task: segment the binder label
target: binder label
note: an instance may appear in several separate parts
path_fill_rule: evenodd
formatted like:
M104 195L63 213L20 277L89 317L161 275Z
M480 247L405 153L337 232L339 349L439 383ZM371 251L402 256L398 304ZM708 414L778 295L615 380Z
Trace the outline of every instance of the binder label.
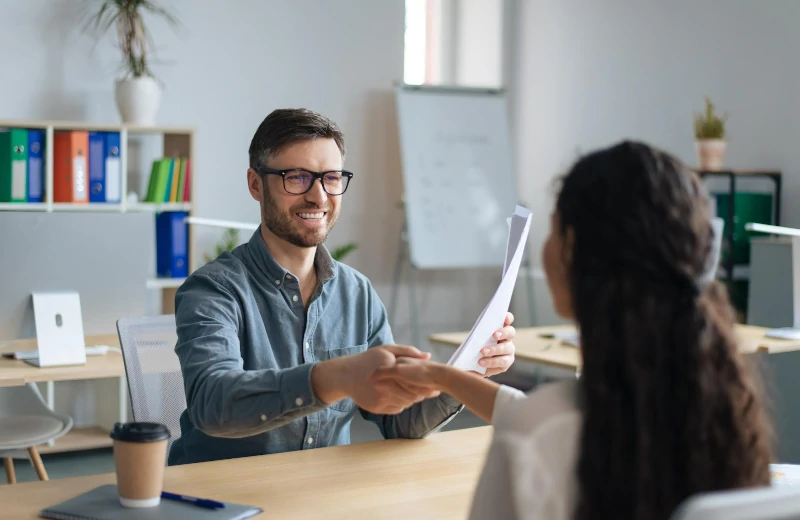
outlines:
M119 202L121 199L121 172L120 157L108 157L105 162L106 184L106 202Z
M73 158L74 188L74 201L84 201L88 200L88 194L86 193L87 177L86 173L87 169L87 165L86 156L78 155Z
M27 186L26 179L27 175L26 162L25 160L12 160L12 174L11 199L24 201L27 200L27 195L26 190Z
M29 157L29 189L28 187L29 194L29 198L34 199L34 201L40 201L43 196L42 175L42 160L38 157Z

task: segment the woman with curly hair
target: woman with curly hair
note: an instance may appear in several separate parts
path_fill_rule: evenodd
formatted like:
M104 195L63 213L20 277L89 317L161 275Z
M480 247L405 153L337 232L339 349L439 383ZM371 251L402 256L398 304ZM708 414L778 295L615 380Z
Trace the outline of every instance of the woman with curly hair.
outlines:
M541 259L557 313L578 326L583 361L579 380L548 383L528 395L446 365L406 358L375 374L375 378L388 378L448 393L495 426L490 452L473 500L471 519L568 519L667 520L681 501L698 492L769 485L771 453L768 421L761 404L754 377L747 369L733 332L734 315L725 289L708 275L713 268L713 233L706 194L697 176L670 155L638 142L624 142L582 157L563 178Z

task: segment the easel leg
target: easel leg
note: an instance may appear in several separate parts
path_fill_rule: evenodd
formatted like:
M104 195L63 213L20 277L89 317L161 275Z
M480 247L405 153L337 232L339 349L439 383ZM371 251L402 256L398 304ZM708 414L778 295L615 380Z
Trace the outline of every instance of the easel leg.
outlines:
M534 295L535 273L534 263L531 255L530 246L530 242L526 246L528 257L526 264L527 271L526 282L526 288L528 308L529 322L528 326L532 327L536 327L535 310L535 299Z
M412 264L410 266L408 279L409 289L409 312L413 346L421 349L421 341L419 325L418 311L416 303L417 302L415 284L415 270Z
M409 292L409 316L412 341L413 345L419 347L421 344L419 325L415 284L415 270L410 260L410 252L408 248L407 235L407 224L404 219L403 226L399 237L398 250L395 268L393 285L388 313L390 326L395 325L396 312L398 304L400 286L404 265L409 264L408 284Z
M390 326L394 324L399 295L399 288L403 269L403 265L405 257L405 243L404 239L405 233L405 223L404 223L399 236L398 245L398 250L396 260L393 285L388 313L388 315Z

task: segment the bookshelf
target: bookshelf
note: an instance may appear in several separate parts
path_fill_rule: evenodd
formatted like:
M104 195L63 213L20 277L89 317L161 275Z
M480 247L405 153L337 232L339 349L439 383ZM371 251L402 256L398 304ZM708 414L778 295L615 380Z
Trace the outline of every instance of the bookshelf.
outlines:
M194 129L187 127L165 126L142 126L122 124L104 124L79 121L29 120L0 119L0 128L40 129L44 134L44 152L42 156L44 201L31 203L26 202L0 203L0 212L38 212L60 214L79 212L95 214L101 219L110 213L144 212L153 214L153 230L155 236L156 214L168 211L186 211L190 217L194 210L196 172L194 150ZM120 133L120 181L121 197L119 202L62 203L54 201L54 137L58 132L70 130L116 132ZM153 160L162 157L184 157L189 159L192 168L188 199L193 202L161 203L145 202L146 182L151 172L149 166ZM107 383L93 389L92 393L99 404L97 413L108 415L115 409L115 420L127 420L127 391L121 359L111 353L91 358L92 365L114 365L99 378L117 378L118 392L111 392ZM109 424L99 420L95 425L74 428L62 438L39 448L42 454L110 447ZM186 278L151 277L141 281L153 296L159 294L163 313L174 313L174 293ZM190 273L198 265L192 227L187 225ZM55 399L53 374L42 372L49 406L53 407ZM102 338L100 344L117 345L116 332ZM138 194L136 201L127 197L130 191ZM79 380L88 378L69 376L64 381ZM153 146L141 146L144 141ZM1 342L14 338L0 338Z
M194 129L189 127L171 126L146 126L123 124L107 124L82 121L24 120L0 119L0 128L40 129L45 133L45 144L43 160L44 176L44 202L30 202L0 203L0 211L67 212L107 213L112 212L147 212L158 213L168 211L186 211L189 216L193 215L194 206L192 202L165 203L141 202L145 194L129 185L129 156L128 152L130 140L144 136L160 136L164 157L188 157L192 168L189 201L195 201L195 182ZM59 203L53 201L53 160L54 136L57 132L71 130L120 132L121 197L120 203ZM174 294L183 279L166 279L152 278L144 281L149 289L162 291L162 313L174 312ZM193 271L196 264L196 255L191 225L187 230L189 246L189 272ZM127 196L130 191L137 191L138 201L130 203Z

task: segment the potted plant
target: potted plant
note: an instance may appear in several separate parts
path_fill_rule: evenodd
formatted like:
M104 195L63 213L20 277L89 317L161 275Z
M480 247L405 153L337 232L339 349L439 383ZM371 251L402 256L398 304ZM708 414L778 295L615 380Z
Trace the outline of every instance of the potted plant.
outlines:
M115 95L117 106L124 123L144 125L154 125L158 110L161 96L161 86L150 69L148 63L149 47L153 44L144 22L143 13L148 12L163 18L172 26L177 26L178 21L171 13L150 0L98 0L99 7L95 13L89 17L84 29L96 31L98 37L115 25L122 58L123 75L115 81Z
M218 257L223 253L233 251L239 244L239 233L237 229L233 228L226 228L222 237L215 247L214 255L213 257L207 253L204 254L204 259L206 263L210 262Z
M351 252L358 248L357 244L353 243L348 243L334 248L330 251L331 257L335 260L340 262Z
M726 112L720 117L715 112L715 107L710 98L705 97L705 113L695 115L694 124L696 143L696 150L698 161L698 166L701 171L718 171L723 169L726 146L725 124L728 116Z

